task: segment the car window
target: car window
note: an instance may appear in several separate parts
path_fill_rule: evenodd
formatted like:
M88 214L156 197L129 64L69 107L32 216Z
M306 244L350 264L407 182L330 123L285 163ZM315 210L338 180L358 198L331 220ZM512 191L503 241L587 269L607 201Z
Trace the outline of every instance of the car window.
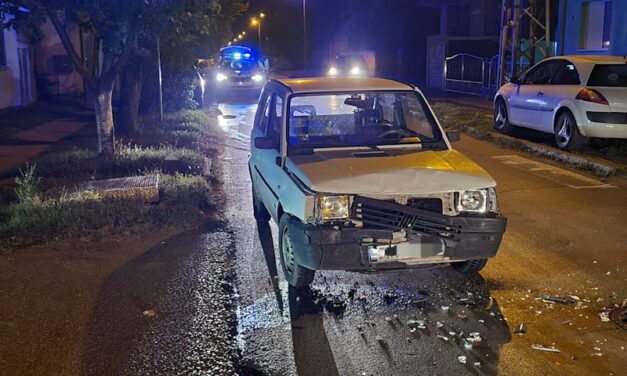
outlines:
M525 74L523 82L524 85L544 85L548 84L559 62L551 61L547 61L541 63L533 68Z
M564 61L558 68L551 80L551 84L556 85L580 85L580 81L578 72L574 64L568 61Z
M264 102L263 107L263 109L261 117L259 120L258 126L262 131L266 131L269 119L270 111L270 106L272 98L272 96L268 95Z
M627 87L627 64L597 64L593 69L588 82L588 86L624 87Z
M410 90L400 92L363 92L305 95L295 96L290 100L288 114L288 147L307 148L340 147L428 143L436 143L442 140L441 134L433 117L422 97Z
M277 147L278 148L280 144L280 140L282 119L282 114L283 100L276 94L274 94L272 100L273 103L267 108L269 117L268 122L269 126L267 130L267 136L275 139Z

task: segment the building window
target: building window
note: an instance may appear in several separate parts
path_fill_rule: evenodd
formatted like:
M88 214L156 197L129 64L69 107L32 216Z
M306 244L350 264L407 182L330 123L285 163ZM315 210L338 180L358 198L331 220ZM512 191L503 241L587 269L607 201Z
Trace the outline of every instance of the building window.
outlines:
M6 66L6 56L5 45L4 34L4 30L0 25L0 67Z
M594 50L605 49L610 46L610 37L612 13L612 1L602 0L585 1L582 5L582 14L580 48L588 50Z

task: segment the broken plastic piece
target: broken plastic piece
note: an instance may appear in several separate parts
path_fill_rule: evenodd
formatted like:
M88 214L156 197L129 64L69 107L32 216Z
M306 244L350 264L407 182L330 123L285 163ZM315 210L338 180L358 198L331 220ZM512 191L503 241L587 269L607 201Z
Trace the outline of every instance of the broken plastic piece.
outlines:
M526 334L527 332L527 327L525 322L521 322L519 326L515 329L514 330L513 332L517 334Z
M535 350L549 352L559 353L562 352L558 349L553 347L545 347L541 345L537 344L533 344L531 347Z
M458 361L463 364L466 364L467 360L467 357L462 355L463 356L458 356Z
M576 303L576 300L570 297L549 296L544 296L540 298L540 299L545 302L551 303L568 304L572 304Z

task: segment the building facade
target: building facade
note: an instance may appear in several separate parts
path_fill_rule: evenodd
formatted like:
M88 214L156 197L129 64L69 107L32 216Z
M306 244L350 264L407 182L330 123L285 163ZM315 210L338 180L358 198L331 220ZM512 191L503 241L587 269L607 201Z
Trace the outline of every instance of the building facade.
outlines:
M627 55L627 0L560 0L559 15L557 29L557 54L562 55L576 54L581 55L606 55L623 56Z
M13 29L6 29L0 28L0 109L27 105L35 101L36 97L36 88L33 65L33 51L25 37Z

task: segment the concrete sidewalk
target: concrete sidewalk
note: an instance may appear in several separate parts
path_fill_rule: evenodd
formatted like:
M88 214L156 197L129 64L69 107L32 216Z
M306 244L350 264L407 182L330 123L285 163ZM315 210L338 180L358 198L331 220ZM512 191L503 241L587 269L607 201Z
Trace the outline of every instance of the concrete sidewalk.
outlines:
M15 134L0 140L0 175L22 165L26 162L34 159L44 152L49 149L57 142L73 135L81 130L85 127L93 125L93 114L89 112L78 112L66 117L48 122L31 129Z

